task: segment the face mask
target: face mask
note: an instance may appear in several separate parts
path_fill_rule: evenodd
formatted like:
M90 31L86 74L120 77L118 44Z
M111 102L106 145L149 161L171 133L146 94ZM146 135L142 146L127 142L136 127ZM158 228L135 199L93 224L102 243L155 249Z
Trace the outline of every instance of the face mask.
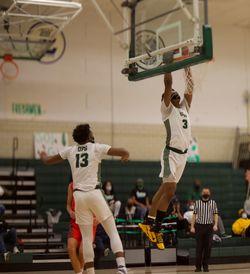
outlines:
M112 190L112 186L107 186L106 189L107 191L111 191Z
M247 214L246 213L242 213L242 218L247 219Z
M210 195L208 194L204 194L203 193L202 198L206 200L209 199Z
M193 211L194 209L194 205L190 205L189 208L190 211Z

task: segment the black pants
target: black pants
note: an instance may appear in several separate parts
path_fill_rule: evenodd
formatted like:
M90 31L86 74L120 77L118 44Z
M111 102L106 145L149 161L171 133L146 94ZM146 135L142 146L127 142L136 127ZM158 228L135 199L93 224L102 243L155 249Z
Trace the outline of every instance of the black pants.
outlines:
M196 240L196 268L201 268L202 265L204 269L208 269L208 263L210 256L212 243L213 233L213 224L196 224L195 226L196 236L195 234Z

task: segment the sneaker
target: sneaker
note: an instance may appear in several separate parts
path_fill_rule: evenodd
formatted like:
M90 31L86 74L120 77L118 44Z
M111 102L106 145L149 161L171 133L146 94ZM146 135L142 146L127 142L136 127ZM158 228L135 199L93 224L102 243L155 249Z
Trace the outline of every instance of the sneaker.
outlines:
M159 250L164 250L165 248L165 247L163 239L163 233L157 232L159 233L154 233L156 234L156 238L157 240L156 245Z
M19 248L18 250L17 246L14 246L13 251L14 254L20 253Z
M222 234L221 237L221 239L227 239L232 238L232 235Z
M4 255L4 260L7 264L10 260L11 253L9 252L5 252Z
M196 268L194 272L201 272L201 268Z
M144 234L145 232L145 234L152 244L153 243L157 243L157 239L156 234L154 231L151 231L151 226L147 224L141 223L139 224L138 225L140 229L141 229Z
M105 257L109 255L110 253L110 249L108 248L107 247L104 251L104 255Z
M124 266L118 266L117 271L116 273L119 274L127 274L128 272L127 273L127 268Z

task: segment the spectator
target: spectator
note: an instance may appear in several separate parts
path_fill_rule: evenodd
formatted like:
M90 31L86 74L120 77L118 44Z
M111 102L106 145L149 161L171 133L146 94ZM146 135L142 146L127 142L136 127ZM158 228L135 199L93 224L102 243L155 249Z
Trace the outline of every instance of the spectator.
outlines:
M250 214L250 169L247 169L245 173L246 184L247 192L246 199L244 203L244 210L245 212L248 216L249 218Z
M187 232L189 232L190 228L190 226L188 222L184 217L182 211L181 213L181 209L180 202L176 199L173 203L173 209L171 213L172 216L176 216L177 218L177 229L180 230L184 229Z
M248 237L250 237L250 219L248 219L248 217L245 211L243 210L239 210L239 218L233 223L232 228L233 234L237 236Z
M194 208L194 204L196 204L192 201L190 201L189 207L187 211L185 212L183 218L184 216L184 220L185 218L191 226L193 214Z
M125 215L127 220L132 220L136 214L136 206L134 206L133 199L131 198L129 198L127 202L127 204L125 208Z
M195 202L195 201L200 199L201 187L202 184L200 180L199 179L195 179L193 184L193 188L192 191L189 192L188 197L188 201L187 203L189 207L190 203Z
M147 191L144 187L144 183L143 179L139 178L136 182L136 187L132 190L131 195L131 196L133 203L136 207L136 215L139 215L137 216L140 220L144 220L150 207L150 205Z
M8 261L10 257L10 253L9 251L13 252L14 254L20 252L17 247L17 240L16 229L14 228L10 228L8 224L6 222L4 216L5 211L5 207L2 205L0 205L0 253L3 254L5 262L6 261ZM9 245L9 248L7 248L7 245Z
M110 250L110 241L108 236L103 228L101 224L98 224L97 226L95 238L94 245L95 252L97 259L98 259L103 256L107 256L109 254Z
M104 196L114 216L114 218L117 218L119 214L121 206L121 202L118 200L116 198L113 185L111 181L107 180L109 181L104 182L103 187L102 187L104 192Z

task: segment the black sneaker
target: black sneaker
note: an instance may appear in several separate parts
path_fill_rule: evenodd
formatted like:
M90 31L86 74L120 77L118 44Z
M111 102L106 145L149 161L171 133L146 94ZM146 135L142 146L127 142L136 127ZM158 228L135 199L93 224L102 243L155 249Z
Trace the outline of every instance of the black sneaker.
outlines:
M203 272L209 272L209 270L210 269L207 268L203 269Z
M196 268L194 272L201 272L201 268Z

